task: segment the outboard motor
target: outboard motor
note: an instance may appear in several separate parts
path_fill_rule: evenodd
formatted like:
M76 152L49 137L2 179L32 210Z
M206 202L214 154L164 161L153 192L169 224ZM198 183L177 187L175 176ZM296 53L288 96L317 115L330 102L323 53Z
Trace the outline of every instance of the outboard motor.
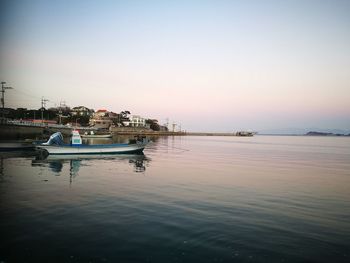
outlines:
M150 141L145 137L147 136L137 136L136 141L137 144L146 144Z
M43 143L43 145L62 145L64 144L63 139L63 137L61 133L59 132L55 132L57 133L52 134L49 139L46 143Z
M131 139L129 140L129 144L145 144L145 145L150 141L145 137L147 136L136 135L138 136L134 136L134 139Z

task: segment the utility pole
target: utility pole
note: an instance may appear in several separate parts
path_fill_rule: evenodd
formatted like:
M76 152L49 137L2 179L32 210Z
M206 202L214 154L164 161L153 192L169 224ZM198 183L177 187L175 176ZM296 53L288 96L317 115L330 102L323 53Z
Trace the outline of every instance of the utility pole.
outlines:
M169 118L166 118L166 122L165 125L168 130L169 130L169 126L168 128L169 122Z
M66 114L67 110L67 106L66 101L61 101L60 104L60 124L62 124L62 117L68 117L63 115L65 114L62 114L65 112ZM64 112L63 112L63 108L64 110Z
M43 114L44 110L46 106L46 102L50 101L48 99L44 99L44 97L42 97L41 102L41 113L42 125L44 121Z
M65 101L60 101L59 112L58 116L59 114L59 124L63 123L61 122L62 118L62 108L64 104L65 106Z
M7 87L5 86L6 82L2 81L4 82L1 82L1 88L2 96L1 100L2 104L2 116L4 119L5 115L5 109L4 111L5 105L5 99L4 94L5 96L5 90L10 89L14 89L11 87Z

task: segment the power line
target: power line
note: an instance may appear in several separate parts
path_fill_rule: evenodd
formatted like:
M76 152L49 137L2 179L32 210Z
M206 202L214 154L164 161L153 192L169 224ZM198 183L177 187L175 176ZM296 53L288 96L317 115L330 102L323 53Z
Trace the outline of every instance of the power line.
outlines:
M42 97L36 96L32 94L30 94L26 91L23 91L23 89L19 90L21 89L16 89L17 92L22 94L26 96L26 97L30 97L33 98L32 101L35 100L42 99ZM53 104L51 105L56 105L54 104L58 105L59 103L49 100L47 100L47 102ZM27 98L25 99L20 99L23 101L28 100L29 102L29 99ZM66 102L64 100L64 106Z
M14 90L19 93L21 93L26 96L28 97L32 97L34 99L40 99L40 97L38 96L33 95L23 91L23 90L18 89Z

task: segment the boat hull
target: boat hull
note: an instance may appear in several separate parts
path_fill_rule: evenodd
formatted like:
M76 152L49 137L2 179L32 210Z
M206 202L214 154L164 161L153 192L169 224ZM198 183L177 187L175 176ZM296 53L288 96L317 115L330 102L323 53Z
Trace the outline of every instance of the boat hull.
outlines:
M42 145L38 146L39 149L43 149L47 151L51 155L72 155L79 154L77 155L86 154L131 154L142 153L144 148L145 148L146 144L125 144L121 145L89 145L69 146L71 145L64 146Z

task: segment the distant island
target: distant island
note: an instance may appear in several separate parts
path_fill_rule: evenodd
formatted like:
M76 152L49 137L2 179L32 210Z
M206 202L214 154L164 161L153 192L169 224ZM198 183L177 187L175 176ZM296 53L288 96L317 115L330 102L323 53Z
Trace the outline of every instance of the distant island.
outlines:
M350 134L346 134L348 135L344 134L336 133L323 132L311 131L307 133L304 135L311 136L350 136Z

